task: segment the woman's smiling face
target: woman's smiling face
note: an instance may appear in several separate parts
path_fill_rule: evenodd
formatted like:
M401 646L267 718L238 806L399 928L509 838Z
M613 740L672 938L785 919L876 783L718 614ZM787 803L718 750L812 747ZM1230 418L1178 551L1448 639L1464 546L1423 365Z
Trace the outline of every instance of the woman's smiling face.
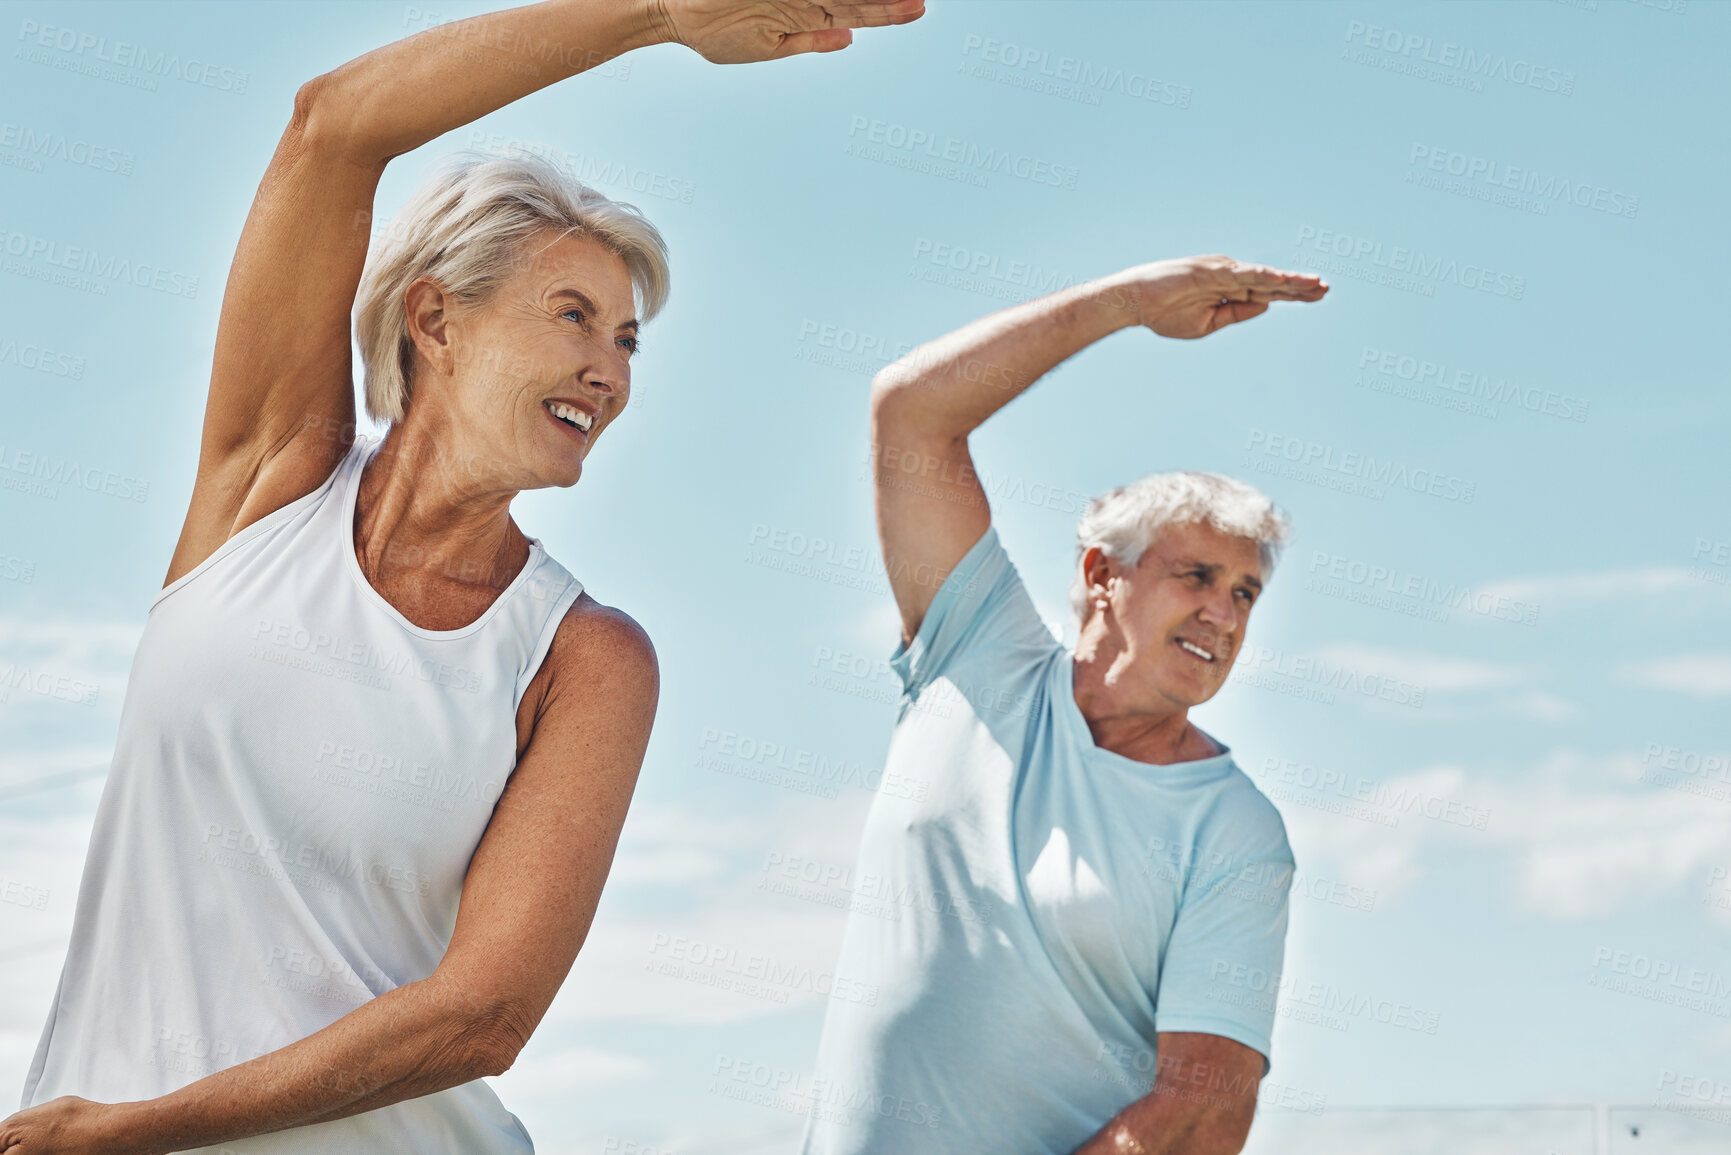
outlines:
M440 378L434 389L465 442L492 460L470 466L518 489L572 485L579 479L589 447L630 402L630 362L638 344L634 287L624 260L591 237L559 234L550 228L526 242L507 279L483 302L465 306L424 281L409 290L410 325L426 363L419 365L411 405L428 401L422 383Z

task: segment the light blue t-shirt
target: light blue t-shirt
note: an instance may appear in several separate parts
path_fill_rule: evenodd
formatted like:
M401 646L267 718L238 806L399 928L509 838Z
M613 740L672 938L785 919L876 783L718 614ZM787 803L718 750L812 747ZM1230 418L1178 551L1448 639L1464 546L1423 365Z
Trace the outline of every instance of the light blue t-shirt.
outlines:
M855 873L856 889L873 900L852 908L836 970L877 988L875 1002L830 1002L810 1095L804 1155L1070 1154L1154 1082L1156 1032L1207 1032L1239 1041L1268 1057L1294 864L1280 815L1226 753L1167 766L1139 762L1097 747L1073 698L1072 657L1044 625L993 528L988 530L943 582L913 641L891 656L905 688L884 769L924 788L877 795L866 823Z

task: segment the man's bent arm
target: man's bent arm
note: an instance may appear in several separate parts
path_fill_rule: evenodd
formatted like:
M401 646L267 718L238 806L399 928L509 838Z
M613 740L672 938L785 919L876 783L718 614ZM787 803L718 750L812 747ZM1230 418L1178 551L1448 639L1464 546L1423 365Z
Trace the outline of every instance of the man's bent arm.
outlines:
M903 623L904 641L911 642L946 575L990 527L990 510L973 466L966 439L975 428L1062 361L1117 329L1142 325L1165 337L1196 338L1263 313L1274 300L1319 300L1328 288L1319 278L1239 262L1219 255L1176 259L1135 266L990 315L915 349L877 374L872 386L871 435L878 527L885 566Z
M1074 1155L1239 1155L1250 1129L1264 1057L1253 1049L1223 1036L1189 1032L1161 1032L1157 1037L1156 1078L1149 1094L1126 1107L1077 1151Z
M976 427L1058 364L1108 334L1140 322L1130 297L1121 287L1122 272L996 312L915 349L877 374L872 387L871 430L878 527L886 571L902 618L905 641L913 638L943 579L990 526L990 509L973 465L966 438Z

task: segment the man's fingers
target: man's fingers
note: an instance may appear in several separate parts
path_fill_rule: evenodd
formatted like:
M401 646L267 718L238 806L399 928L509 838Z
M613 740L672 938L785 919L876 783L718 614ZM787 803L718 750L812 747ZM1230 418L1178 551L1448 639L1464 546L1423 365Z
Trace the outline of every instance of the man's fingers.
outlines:
M1293 300L1306 301L1320 299L1327 291L1326 284L1312 287L1265 289L1248 289L1242 299L1228 295L1230 299L1241 299L1253 302L1262 303L1278 300Z
M1264 265L1233 261L1228 264L1205 266L1207 283L1221 287L1223 297L1229 287L1268 291L1275 290L1286 290L1297 293L1315 290L1324 284L1318 275L1278 269Z

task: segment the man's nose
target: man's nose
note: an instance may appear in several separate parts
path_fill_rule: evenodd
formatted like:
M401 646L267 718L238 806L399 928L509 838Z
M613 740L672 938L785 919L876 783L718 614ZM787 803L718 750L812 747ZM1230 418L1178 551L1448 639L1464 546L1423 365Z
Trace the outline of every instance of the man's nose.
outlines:
M1212 591L1206 598L1197 616L1227 632L1236 628L1239 621L1238 608L1233 591L1229 588Z

